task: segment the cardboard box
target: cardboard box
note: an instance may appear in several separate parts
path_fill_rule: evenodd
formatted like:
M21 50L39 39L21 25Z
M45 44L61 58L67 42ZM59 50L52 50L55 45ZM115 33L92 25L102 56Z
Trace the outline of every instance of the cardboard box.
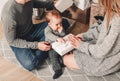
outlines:
M89 23L90 13L90 8L88 8L84 10L82 10L78 8L74 5L72 6L64 12L62 14L63 16L68 18L71 19L75 20L76 21L84 24L88 24Z

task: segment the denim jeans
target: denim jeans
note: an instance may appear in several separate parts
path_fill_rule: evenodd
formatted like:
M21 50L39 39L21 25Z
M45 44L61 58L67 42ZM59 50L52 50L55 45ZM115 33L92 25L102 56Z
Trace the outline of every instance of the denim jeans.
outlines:
M38 49L23 48L21 48L11 46L12 49L15 54L16 57L22 66L28 70L30 70L30 71L35 69L42 65L45 60L48 56L48 52L38 50ZM47 22L43 22L43 23L33 25L33 27L29 33L23 37L21 38L24 39L28 41L45 41L44 28L45 30L45 28L48 24ZM65 19L63 19L62 23L64 28L65 28L66 31L69 26L69 24L67 20Z
M41 65L42 65L44 61L48 56L48 52L38 50L38 49L23 48L20 48L11 46L12 49L15 54L16 57L23 67L27 69L28 70L32 70L37 68ZM48 25L47 22L43 22L43 23L33 25L33 27L30 32L31 33L29 33L23 37L21 38L26 40L29 41L44 41L45 40L44 31L45 27Z

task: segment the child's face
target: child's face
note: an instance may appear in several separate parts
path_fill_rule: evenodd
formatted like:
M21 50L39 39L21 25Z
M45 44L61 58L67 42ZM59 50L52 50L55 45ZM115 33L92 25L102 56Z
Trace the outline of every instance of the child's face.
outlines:
M61 29L62 31L62 18L51 17L50 19L49 26L55 31L57 31Z

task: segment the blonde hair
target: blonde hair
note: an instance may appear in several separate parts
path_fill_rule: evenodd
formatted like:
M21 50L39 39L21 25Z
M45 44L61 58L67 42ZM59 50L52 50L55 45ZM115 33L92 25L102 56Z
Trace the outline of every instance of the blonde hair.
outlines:
M99 3L103 5L105 9L107 20L107 24L106 24L108 28L110 20L116 12L120 17L120 0L99 0Z
M46 14L46 21L49 22L52 16L53 17L58 18L62 18L61 14L56 10L50 10L52 11L48 11Z

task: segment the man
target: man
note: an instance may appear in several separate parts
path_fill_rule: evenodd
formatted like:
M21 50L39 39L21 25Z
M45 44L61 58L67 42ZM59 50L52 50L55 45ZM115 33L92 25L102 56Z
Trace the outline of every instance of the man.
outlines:
M35 26L32 22L32 12L33 6L34 6L38 5L38 1L36 4L34 0L9 0L5 5L2 12L2 24L3 22L5 36L9 44L16 56L16 57L23 67L29 70L32 70L38 68L44 61L48 54L47 55L47 51L51 49L51 47L52 46L48 45L48 42L44 42L45 37L44 36L44 29L47 25L46 21L39 24L35 24ZM53 6L52 3L41 2L39 6L40 7L45 7L49 8L49 7Z

